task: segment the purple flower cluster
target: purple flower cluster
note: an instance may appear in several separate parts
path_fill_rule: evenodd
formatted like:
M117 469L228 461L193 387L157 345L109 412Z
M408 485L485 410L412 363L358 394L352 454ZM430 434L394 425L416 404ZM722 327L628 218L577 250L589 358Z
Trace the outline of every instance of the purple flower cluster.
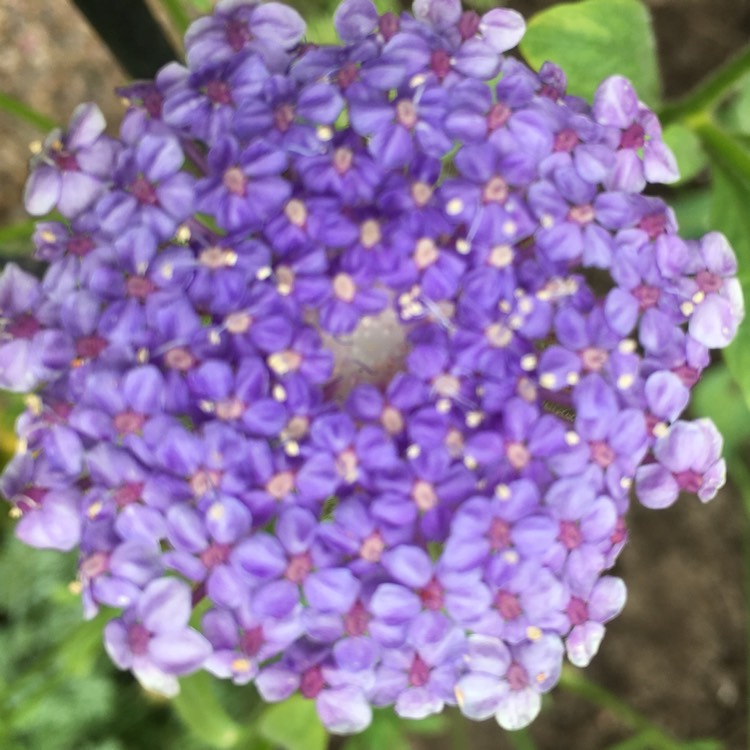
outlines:
M520 41L525 23L515 11L463 12L458 0L415 0L414 15L379 14L370 0L344 0L334 18L341 46L309 45L298 13L276 2L220 0L213 15L195 22L186 35L187 67L174 63L123 93L131 102L117 138L110 137L95 105L80 106L66 133L53 133L35 158L25 200L31 214L60 213L36 226L37 257L49 263L41 282L10 264L0 278L0 386L33 393L18 424L21 447L1 478L0 489L16 506L18 537L33 546L80 550L79 571L86 617L103 605L121 610L104 631L108 653L149 688L174 695L178 677L201 668L240 684L253 681L266 701L280 701L296 692L313 700L329 731L349 734L367 727L373 707L393 705L401 717L422 718L454 703L471 719L493 716L508 730L528 725L559 676L563 658L585 667L626 598L624 582L607 574L627 539L625 516L632 488L646 507L667 507L684 490L709 500L725 480L720 437L711 422L679 419L710 352L730 342L744 313L732 250L720 234L685 242L666 203L640 193L647 183L671 181L677 172L655 117L621 76L603 81L591 105L567 93L564 72L547 62L537 74L506 52Z

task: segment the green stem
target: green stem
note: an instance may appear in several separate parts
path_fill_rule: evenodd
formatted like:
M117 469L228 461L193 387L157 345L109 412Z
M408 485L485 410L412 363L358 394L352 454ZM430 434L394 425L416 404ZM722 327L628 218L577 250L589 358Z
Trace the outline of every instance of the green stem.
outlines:
M18 118L30 123L36 127L46 132L54 129L57 125L54 120L28 106L16 98L2 92L0 92L0 109Z
M527 729L523 729L507 733L507 737L514 750L537 750L537 746ZM462 746L467 747L468 745Z
M161 4L164 8L169 17L173 27L182 38L191 21L190 17L185 8L182 0L161 0Z
M682 744L647 719L626 703L600 686L590 681L579 671L569 667L564 667L560 682L560 686L570 692L580 696L592 703L610 711L630 727L648 738L655 750L682 750Z
M659 112L660 119L664 125L680 120L686 119L702 112L709 112L725 98L745 75L750 72L750 44L744 48L734 57L718 69L697 87L683 98L673 103L666 104Z
M32 237L36 224L36 220L30 219L9 225L0 227L0 244L10 242L23 241L27 241Z
M728 172L750 183L750 153L738 139L720 126L707 115L694 117L690 124L701 140L704 147L708 154Z

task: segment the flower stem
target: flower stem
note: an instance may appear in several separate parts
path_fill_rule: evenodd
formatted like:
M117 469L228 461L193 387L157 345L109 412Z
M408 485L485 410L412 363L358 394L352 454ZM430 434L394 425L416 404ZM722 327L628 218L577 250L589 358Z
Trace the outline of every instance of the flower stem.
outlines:
M607 709L640 734L649 739L650 746L654 750L683 750L683 744L676 740L626 703L600 686L590 681L578 670L564 666L560 682L560 686L570 692L580 696L594 704Z
M675 102L664 105L658 113L663 125L688 118L693 115L703 112L709 112L725 98L746 74L750 73L750 45L747 45L735 56L709 76L691 92L684 97Z
M44 131L50 131L56 127L55 121L43 114L37 111L15 98L7 94L0 92L0 109L31 124Z
M710 117L710 116L705 115L701 116L694 116L688 123L701 140L705 149L712 158L728 172L750 183L750 154L741 142L720 126Z
M183 0L161 0L161 4L165 10L174 28L181 38L184 34L190 23L190 17L186 11L184 5Z

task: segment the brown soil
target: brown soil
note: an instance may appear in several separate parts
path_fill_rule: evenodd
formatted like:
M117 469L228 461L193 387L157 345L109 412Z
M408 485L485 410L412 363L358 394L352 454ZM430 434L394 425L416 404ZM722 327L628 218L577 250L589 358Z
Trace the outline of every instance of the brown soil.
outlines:
M586 674L682 740L708 736L723 740L729 750L738 750L748 745L745 733L747 697L742 548L743 515L738 498L727 490L707 507L688 497L669 510L656 513L637 508L631 515L631 540L617 569L627 582L631 596L622 616L611 625L600 652ZM0 7L0 78L3 90L63 123L80 101L97 101L111 123L117 123L123 109L111 89L124 82L122 73L76 11L61 0L2 0ZM750 0L651 0L668 96L685 92L747 41L750 30ZM599 750L629 735L626 727L609 712L595 708L579 698L558 691L531 730L541 750ZM30 141L41 137L35 129L0 112L0 225L24 218L20 200ZM472 727L466 743L471 748L502 750L513 747L492 721ZM551 3L546 0L516 0L510 3L527 15ZM446 740L441 746L457 745Z

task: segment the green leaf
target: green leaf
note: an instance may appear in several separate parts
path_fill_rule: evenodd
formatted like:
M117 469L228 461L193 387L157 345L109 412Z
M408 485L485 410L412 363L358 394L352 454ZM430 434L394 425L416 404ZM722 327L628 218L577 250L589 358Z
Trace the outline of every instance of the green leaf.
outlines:
M750 213L746 210L750 202L750 183L732 173L722 165L714 162L712 170L713 179L712 194L712 225L726 235L737 254L739 265L739 277L746 300L750 300ZM730 346L723 351L724 359L731 374L739 386L746 403L750 406L750 318L746 317L738 330L736 338Z
M530 19L526 33L520 45L521 52L532 67L538 68L547 60L562 67L568 75L568 92L591 99L601 80L611 75L620 74L630 79L642 100L653 106L659 101L660 88L655 41L649 12L640 0L583 0L583 2L559 4L537 14Z
M708 166L708 161L700 140L691 129L680 123L673 123L663 130L663 139L674 153L678 163L680 174L680 178L676 183L672 183L672 186L683 184L693 179Z
M715 228L712 222L712 192L708 186L690 190L683 189L670 194L666 201L674 211L678 222L681 236L687 239L693 239L701 236Z
M180 679L180 693L172 700L172 704L181 718L194 734L214 748L234 748L242 736L242 728L226 712L213 691L213 680L207 673L202 672Z
M693 390L692 399L692 411L698 416L712 418L726 442L728 454L739 452L744 444L750 439L750 409L743 401L740 389L726 366L718 365L707 370Z
M30 123L43 131L50 131L56 127L55 121L43 114L35 110L16 98L4 93L0 92L0 110Z
M299 696L293 696L285 701L269 706L260 717L258 724L258 730L262 737L287 750L325 750L328 743L328 737L326 731L317 715L314 702Z

